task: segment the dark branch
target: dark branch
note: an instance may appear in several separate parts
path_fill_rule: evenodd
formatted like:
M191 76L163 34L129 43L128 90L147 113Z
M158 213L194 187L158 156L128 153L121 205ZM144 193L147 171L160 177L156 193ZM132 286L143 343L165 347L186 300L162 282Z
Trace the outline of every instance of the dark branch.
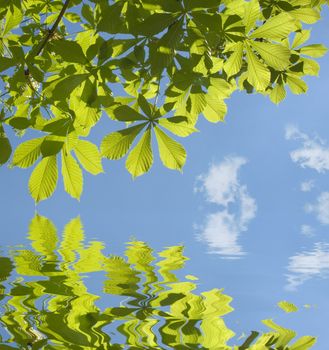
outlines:
M52 27L48 32L48 33L43 40L40 45L40 46L34 56L34 57L39 55L46 45L53 35L57 28L69 5L70 0L66 0L55 22Z

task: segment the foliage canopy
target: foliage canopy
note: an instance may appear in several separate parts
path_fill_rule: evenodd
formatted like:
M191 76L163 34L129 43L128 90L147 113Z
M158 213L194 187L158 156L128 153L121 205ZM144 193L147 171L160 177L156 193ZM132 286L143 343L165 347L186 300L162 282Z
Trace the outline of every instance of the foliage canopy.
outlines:
M60 159L65 190L73 197L79 199L83 188L83 169L94 175L103 172L102 157L114 160L126 157L126 167L133 177L142 175L151 168L153 161L153 148L157 145L162 163L169 169L182 170L186 159L186 150L175 138L188 136L197 131L196 124L200 115L214 123L223 121L227 110L226 101L236 89L268 95L275 104L285 99L287 87L296 95L308 91L303 76L318 76L319 64L313 59L324 55L327 49L321 44L309 43L311 31L307 26L319 21L322 6L326 4L326 0L134 0L64 1L32 0L0 0L1 37L0 46L1 99L0 114L0 165L9 162L13 166L27 168L36 164L29 182L30 192L36 203L52 195L57 185ZM99 148L90 141L90 131L106 114L113 122L108 124L103 120L105 128L110 125L108 134L104 136ZM20 138L28 131L26 139L17 146L12 156L12 144L16 144L11 127Z
M172 246L156 254L145 242L133 241L128 244L124 257L103 254L104 245L99 241L85 242L83 227L79 218L74 219L65 226L62 238L58 235L55 225L47 218L38 215L30 222L29 239L33 246L12 250L10 255L0 255L0 325L1 329L0 346L2 350L19 349L32 349L59 350L63 349L82 350L157 349L250 350L307 350L313 347L317 339L310 336L303 336L296 340L296 332L280 326L272 320L262 321L270 330L264 333L254 332L242 339L233 339L241 345L231 346L234 333L225 323L224 316L233 311L231 304L232 298L218 289L198 293L196 277L191 274L179 279L176 271L182 270L187 259L183 254L183 246ZM102 286L99 295L90 293L85 276L95 272L102 273Z

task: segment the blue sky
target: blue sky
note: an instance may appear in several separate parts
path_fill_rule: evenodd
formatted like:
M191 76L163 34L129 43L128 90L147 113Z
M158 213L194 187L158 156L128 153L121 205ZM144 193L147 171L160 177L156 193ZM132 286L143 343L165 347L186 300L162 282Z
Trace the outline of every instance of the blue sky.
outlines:
M59 228L72 218L79 215L84 223L88 239L97 239L105 242L108 250L114 253L122 253L125 243L133 236L159 250L168 245L184 244L189 261L185 272L199 276L200 289L225 288L225 292L234 298L233 306L238 310L228 318L236 332L262 328L260 320L270 317L279 323L298 330L300 334L319 335L319 341L316 350L326 350L328 341L327 327L329 282L329 119L328 106L329 62L327 56L321 60L320 78L308 78L309 90L306 95L296 96L289 94L283 103L276 107L265 97L237 93L228 101L229 111L225 123L214 125L200 119L198 127L201 132L183 140L189 158L182 174L164 169L158 159L150 173L133 181L124 168L124 162L103 161L106 173L97 177L86 175L84 193L79 203L64 193L61 183L53 198L38 205L37 210L54 221ZM1 246L22 243L36 208L27 191L29 172L16 169L1 168L0 194ZM312 38L313 43L323 42L329 47L329 16L327 11L323 20L314 26ZM281 300L289 300L302 308L298 314L285 315L275 304ZM105 122L94 130L92 138L99 141L104 135ZM304 308L304 304L310 304L312 308Z

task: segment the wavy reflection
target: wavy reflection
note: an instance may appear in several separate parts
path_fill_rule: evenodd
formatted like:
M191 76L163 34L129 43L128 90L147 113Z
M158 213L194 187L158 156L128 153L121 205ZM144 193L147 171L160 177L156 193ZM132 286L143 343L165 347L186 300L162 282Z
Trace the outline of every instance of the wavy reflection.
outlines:
M227 345L233 342L234 332L225 325L223 317L234 309L229 305L233 299L217 289L198 293L194 275L187 275L185 279L177 278L176 271L183 269L186 259L181 246L169 247L158 253L154 252L146 243L137 241L128 242L124 257L103 254L104 246L100 241L86 242L81 221L77 217L67 224L62 235L58 235L57 230L53 223L47 218L38 215L31 221L28 237L31 243L31 248L12 251L0 257L0 328L0 349L77 349L208 349L212 350L277 349L285 349L295 336L295 332L281 327L268 320L263 322L272 330L267 333L252 332L243 344L235 346ZM98 295L90 293L85 278L94 273L101 273L103 282L102 290ZM307 350L316 342L314 337L302 337L294 345L296 349ZM92 283L97 285L98 275Z

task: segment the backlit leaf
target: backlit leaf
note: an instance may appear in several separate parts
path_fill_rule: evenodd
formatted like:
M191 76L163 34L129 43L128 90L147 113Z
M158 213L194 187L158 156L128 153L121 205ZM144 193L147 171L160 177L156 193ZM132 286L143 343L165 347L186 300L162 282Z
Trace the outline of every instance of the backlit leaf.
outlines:
M106 158L115 160L121 158L126 155L130 148L133 142L137 136L142 130L145 127L146 123L142 123L142 124L130 127L110 134L104 137L101 144L101 152L102 156L106 157Z
M65 149L62 152L62 172L64 184L65 191L73 197L79 200L82 193L83 185L83 178L82 171L80 167L74 157Z
M37 203L43 200L48 198L52 195L55 190L57 184L58 174L57 161L56 156L51 156L43 159L40 162L35 168L32 173L29 182L29 187L30 193L32 197Z
M262 26L258 27L255 31L251 33L250 38L264 38L276 40L277 39L281 39L287 37L291 32L295 30L296 27L295 22L293 17L288 13L283 12L274 17L267 20Z
M270 82L270 72L266 66L262 63L260 61L257 57L248 46L247 48L248 70L248 80L250 84L254 86L257 91L264 91L268 86Z
M40 147L44 139L45 138L36 138L38 139L34 139L26 141L20 144L15 150L12 162L13 165L16 166L23 168L27 168L33 165L41 155L41 147Z
M78 160L85 170L94 175L96 175L103 172L103 170L100 153L96 145L88 141L82 140L78 140L74 148L74 152Z
M126 161L126 167L127 169L133 177L137 177L145 173L149 170L153 163L153 156L151 144L151 131L149 127L144 133L140 140L137 144L132 150L129 154Z
M182 145L170 137L160 129L157 127L154 128L158 144L160 156L162 162L167 168L181 171L186 161L186 152Z

